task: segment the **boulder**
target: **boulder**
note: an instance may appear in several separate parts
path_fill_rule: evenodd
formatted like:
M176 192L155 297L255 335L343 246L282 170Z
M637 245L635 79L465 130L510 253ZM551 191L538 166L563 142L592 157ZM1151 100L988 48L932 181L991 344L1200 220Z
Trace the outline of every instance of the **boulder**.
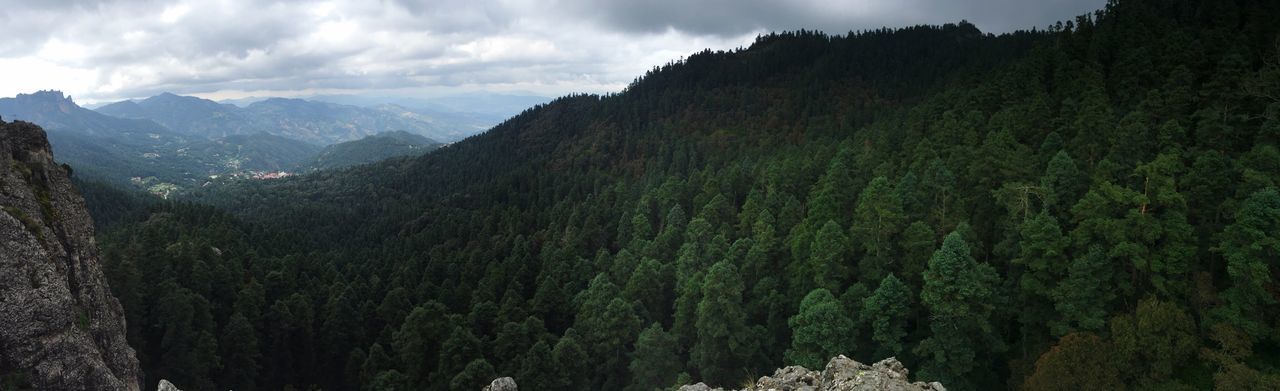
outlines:
M182 391L167 380L161 379L157 387L157 391Z
M487 387L486 385L481 391L517 391L518 387L513 378L509 377L503 377L493 380Z
M863 364L841 355L834 358L820 371L815 371L799 366L789 366L776 370L772 376L761 377L749 391L946 391L940 383L910 382L908 378L909 372L902 363L891 357L871 365ZM725 391L721 388L713 388L703 383L681 386L678 391Z

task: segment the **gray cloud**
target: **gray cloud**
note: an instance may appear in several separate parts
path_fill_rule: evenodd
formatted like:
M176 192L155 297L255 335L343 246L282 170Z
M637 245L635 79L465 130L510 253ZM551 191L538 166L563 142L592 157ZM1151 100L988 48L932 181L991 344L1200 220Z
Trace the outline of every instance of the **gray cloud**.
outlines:
M648 69L704 48L727 49L748 44L759 32L805 28L832 33L926 23L935 24L967 19L986 31L1002 32L1047 24L1104 6L1105 0L1051 0L1031 2L1012 0L799 0L789 1L747 0L493 0L316 0L256 0L0 0L0 70L0 96L41 88L60 88L90 102L141 97L164 91L219 97L302 94L313 91L430 93L451 90L522 90L551 95L580 91L593 92L614 91Z
M998 33L1044 26L1054 21L1069 18L1101 7L1105 1L1057 0L1028 1L1024 0L892 0L887 1L771 0L600 0L596 1L574 1L557 3L563 10L596 20L608 26L634 32L659 32L671 29L697 34L710 34L730 36L761 30L817 29L833 33L919 24L939 24L967 19L986 31Z

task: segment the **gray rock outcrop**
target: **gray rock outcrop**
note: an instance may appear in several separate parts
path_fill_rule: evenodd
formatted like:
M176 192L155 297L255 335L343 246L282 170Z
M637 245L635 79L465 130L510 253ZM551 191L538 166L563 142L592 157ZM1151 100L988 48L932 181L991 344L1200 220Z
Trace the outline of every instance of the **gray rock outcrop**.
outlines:
M518 391L517 385L512 377L502 377L492 381L489 385L484 387L481 391Z
M44 131L35 125L19 121L8 123L0 122L0 287L0 374L19 374L36 389L77 390L140 390L141 372L133 350L126 342L125 322L121 306L111 294L101 270L92 222L82 199L72 187L67 169L55 163Z
M161 379L158 384L157 391L182 391L173 384L167 380Z
M908 382L908 370L894 358L888 358L872 365L866 365L850 359L842 355L832 359L822 371L813 371L800 366L790 366L779 369L771 376L761 377L753 387L742 391L767 391L771 390L784 391L946 391L942 385L936 382ZM721 388L712 388L702 383L680 387L678 391L726 391Z

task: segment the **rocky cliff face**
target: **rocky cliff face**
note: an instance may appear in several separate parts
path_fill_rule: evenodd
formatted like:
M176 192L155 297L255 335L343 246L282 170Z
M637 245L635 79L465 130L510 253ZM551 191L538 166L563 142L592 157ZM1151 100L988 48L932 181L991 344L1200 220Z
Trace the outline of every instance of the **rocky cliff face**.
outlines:
M141 372L133 350L126 342L124 317L120 304L111 294L102 273L91 220L83 201L70 183L68 169L55 163L44 131L35 125L19 121L8 123L0 122L0 223L0 375L20 379L38 389L77 390L140 390Z
M771 376L761 377L754 386L741 391L767 391L771 390L786 391L946 391L940 383L908 382L908 370L894 358L888 358L872 365L861 364L842 355L833 358L822 371L813 371L800 366L790 366L779 369ZM721 388L711 388L701 383L683 386L678 391L726 391Z

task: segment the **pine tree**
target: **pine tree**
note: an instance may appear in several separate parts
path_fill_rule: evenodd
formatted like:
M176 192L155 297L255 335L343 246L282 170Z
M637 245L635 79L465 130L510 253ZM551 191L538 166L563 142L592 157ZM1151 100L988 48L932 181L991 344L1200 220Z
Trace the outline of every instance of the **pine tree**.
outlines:
M888 274L870 296L863 300L860 313L863 323L870 325L872 333L871 339L876 343L876 351L873 357L880 358L895 356L901 357L905 353L904 340L908 334L908 323L911 312L911 306L913 302L913 295L909 287L892 274Z
M941 248L934 253L924 277L925 285L920 298L930 313L929 325L932 335L920 343L913 351L923 360L920 378L939 381L959 389L969 388L970 373L981 366L979 354L984 351L1002 349L1001 343L991 322L991 316L996 306L997 298L995 289L999 278L991 266L977 262L970 254L968 246L957 230L946 237Z
M1121 315L1111 320L1110 330L1122 368L1131 368L1128 373L1138 375L1140 384L1147 388L1166 381L1175 373L1175 369L1194 357L1199 344L1194 320L1174 304L1150 297L1140 301L1134 314Z
M1069 216L1070 209L1088 188L1088 177L1078 169L1073 159L1064 151L1058 151L1049 162L1041 181L1041 186L1045 192L1045 201L1046 207L1056 218L1063 219Z
M580 295L581 305L573 326L581 335L581 341L586 348L586 352L597 368L593 373L593 386L602 389L616 389L626 386L626 368L631 344L640 330L641 324L632 304L618 297L618 289L602 274L593 279L588 289Z
M629 366L632 382L626 389L632 391L651 391L673 385L677 374L682 370L679 357L679 347L675 338L664 330L660 324L654 323L640 333L635 344L635 352L634 357Z
M792 330L792 346L785 352L786 362L808 368L821 368L831 358L841 354L852 354L856 347L856 331L854 323L837 299L827 289L819 288L809 293L801 303L799 312L787 321Z
M459 326L454 328L441 345L435 372L433 372L429 383L420 385L420 387L437 387L448 383L454 389L460 389L457 384L466 385L482 376L492 376L493 368L488 362L479 363L475 361L483 361L483 342L466 327ZM462 375L469 371L470 377ZM473 386L464 388L478 388ZM459 381L463 383L455 383Z
M846 164L847 152L843 151L831 160L826 172L818 182L808 200L808 214L806 220L810 225L816 226L831 221L842 222L846 220L854 206L854 200L850 191L853 187L853 180L849 175L850 171Z
M674 258L678 249L687 224L686 216L683 209L679 205L675 205L671 207L663 221L663 228L654 239L646 251L645 255L652 258L662 260L670 260Z
M420 384L427 382L430 374L435 367L440 351L440 343L448 338L452 328L447 316L447 309L438 302L430 301L413 309L405 319L400 328L394 335L394 344L405 369L405 375L414 381ZM371 359L374 354L372 348L370 354Z
M713 384L728 384L739 379L742 374L743 363L755 353L754 336L745 324L745 314L742 307L742 295L744 287L736 269L732 264L722 261L713 265L706 275L702 289L702 298L698 305L696 322L697 338L690 351L691 365L696 368L704 381Z
M902 201L893 190L885 177L877 177L866 186L859 197L855 213L853 231L858 233L857 238L864 246L868 254L878 257L888 256L891 251L890 240L901 228L903 217Z
M1071 150L1073 155L1082 157L1086 162L1092 163L1101 160L1106 150L1106 142L1113 139L1111 132L1114 128L1113 110L1106 94L1104 77L1098 69L1082 64L1078 64L1079 73L1076 88L1079 93L1078 104L1076 108L1075 117L1071 124L1071 129L1074 135L1070 143Z
M928 261L936 249L936 232L923 221L916 221L911 224L902 232L901 246L903 251L901 273L907 283L917 289L923 286L923 274L927 267Z
M578 340L575 329L569 329L557 342L552 351L552 357L557 368L556 373L564 374L556 377L557 384L554 390L572 390L587 389L591 388L587 383L587 376L591 374L591 360Z
M1272 283L1272 277L1280 268L1280 193L1273 187L1253 193L1236 213L1235 220L1220 236L1220 244L1215 250L1223 255L1227 263L1227 273L1230 278L1230 287L1221 293L1225 303L1213 312L1213 317L1239 328L1258 341L1277 332L1271 322L1268 309L1276 304L1276 300L1266 287Z
M1056 286L1067 274L1069 268L1066 251L1069 241L1062 233L1056 220L1045 211L1033 216L1022 223L1020 229L1019 256L1013 260L1013 264L1019 265L1024 269L1019 282L1019 287L1026 304L1020 309L1021 319L1025 327L1036 327L1043 324L1054 312L1052 300Z
M1138 238L1131 237L1133 232L1125 221L1133 207L1142 204L1142 194L1106 181L1094 185L1072 208L1072 221L1077 224L1070 234L1073 245L1074 255L1079 259L1081 254L1093 251L1092 247L1097 246L1105 260L1095 260L1091 259L1089 263L1102 269L1090 273L1099 277L1103 275L1116 278L1110 283L1116 289L1108 289L1108 293L1116 290L1127 296L1135 296L1139 281L1138 269L1132 259L1125 259L1123 255L1141 249ZM1122 265L1128 268L1128 279L1110 269Z
M256 389L255 379L258 375L260 353L256 334L248 319L239 312L232 315L223 330L222 338L220 342L222 360L226 369L221 375L220 386L233 389L251 391Z
M492 341L486 344L491 357L518 357L524 354L535 344L546 339L550 336L547 332L541 320L535 316L530 316L521 322L509 322L503 325ZM522 364L519 360L509 359L497 362L499 365L495 368L500 374L513 374L517 372ZM551 353L549 345L547 354Z
M840 226L834 221L827 221L814 237L808 271L812 273L811 278L815 287L825 288L829 291L837 291L846 282L846 278L849 274L850 254L849 241Z
M1145 285L1151 287L1157 295L1165 298L1186 296L1188 287L1186 282L1191 269L1191 262L1195 254L1191 227L1187 221L1185 198L1178 192L1175 178L1182 173L1183 167L1180 156L1160 153L1153 161L1138 166L1134 173L1143 180L1141 200L1134 210L1126 215L1126 226L1133 231L1130 235L1140 248L1121 246L1117 252L1131 258L1139 274L1146 276Z
M1050 321L1049 325L1054 335L1062 335L1074 330L1096 331L1102 329L1105 324L1108 307L1116 295L1109 286L1113 278L1108 259L1100 246L1093 246L1082 256L1073 258L1067 270L1067 277L1051 292L1055 308L1060 315L1059 319Z
M362 384L372 384L374 379L382 372L386 370L392 370L395 364L382 345L378 343L374 343L370 348L365 360L361 366L361 380ZM402 374L397 373L397 377L402 377Z
M921 184L930 196L930 210L932 222L935 227L942 226L948 223L949 207L954 207L952 199L954 197L956 182L955 176L941 159L934 158L930 163Z
M556 388L557 372L561 369L556 367L551 347L545 340L539 340L522 355L519 370L515 377L517 384L521 387L534 390L550 390Z
M468 363L461 372L458 373L449 381L450 389L455 390L464 390L477 389L483 387L495 378L495 372L494 367L483 358L477 358Z
M752 226L752 245L745 257L741 271L744 281L748 285L754 285L762 278L776 270L778 265L777 252L778 241L776 234L773 215L767 210L762 210L756 218L755 222Z
M671 278L665 278L662 272L663 267L658 261L645 257L630 276L623 290L622 295L626 300L639 302L646 312L644 318L650 321L664 322L668 320L671 299L669 297L671 289L668 285Z

